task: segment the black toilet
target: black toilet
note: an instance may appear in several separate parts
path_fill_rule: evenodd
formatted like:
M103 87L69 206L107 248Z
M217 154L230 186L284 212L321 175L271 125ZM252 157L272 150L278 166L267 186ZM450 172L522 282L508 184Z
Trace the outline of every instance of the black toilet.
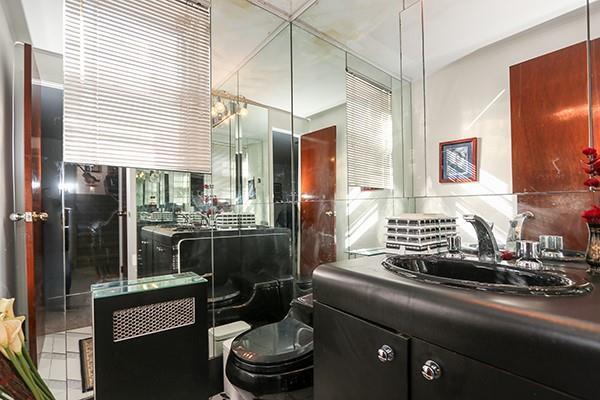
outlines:
M312 399L313 366L312 293L292 300L290 310L285 318L278 322L255 328L235 338L232 344L231 351L227 360L226 371L227 377L232 384L242 391L251 394L253 398L268 400Z

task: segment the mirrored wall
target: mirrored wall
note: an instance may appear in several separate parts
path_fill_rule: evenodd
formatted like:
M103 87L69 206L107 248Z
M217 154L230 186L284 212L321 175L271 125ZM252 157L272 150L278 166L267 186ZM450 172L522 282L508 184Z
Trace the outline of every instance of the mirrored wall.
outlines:
M404 213L444 213L455 217L476 213L492 223L499 243L505 243L510 223L520 213L532 212L524 226L524 237L532 240L543 234L564 235L566 248L573 251L584 250L588 233L580 215L596 197L585 188L581 149L595 142L600 128L600 51L600 7L598 2L573 1L420 1L378 0L374 2L325 0L281 8L239 0L212 1L212 172L207 174L63 163L60 155L62 124L62 88L60 79L41 78L43 137L48 156L43 167L48 185L44 203L54 219L47 235L50 248L63 250L49 255L44 282L48 312L40 360L62 366L63 374L48 375L59 398L83 398L91 393L82 383L80 343L91 336L91 284L191 271L205 277L209 286L210 355L216 366L221 360L216 328L239 320L253 327L284 318L293 298L312 292L312 272L319 264L385 253L386 217ZM464 245L476 242L475 231L459 219ZM58 66L62 55L54 54Z

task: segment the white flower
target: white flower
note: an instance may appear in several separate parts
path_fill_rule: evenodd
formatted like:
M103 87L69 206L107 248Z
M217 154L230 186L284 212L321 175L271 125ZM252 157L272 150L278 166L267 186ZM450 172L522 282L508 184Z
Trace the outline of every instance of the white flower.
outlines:
M0 351L4 356L8 358L8 354L7 354L6 350L9 346L8 332L4 324L4 321L0 320Z
M23 343L22 324L26 317L23 316L10 319L0 320L0 352L7 357L8 349L17 354L22 352Z
M5 319L10 319L15 318L14 309L13 311L13 306L15 299L13 298L10 299L2 298L0 300L0 320Z

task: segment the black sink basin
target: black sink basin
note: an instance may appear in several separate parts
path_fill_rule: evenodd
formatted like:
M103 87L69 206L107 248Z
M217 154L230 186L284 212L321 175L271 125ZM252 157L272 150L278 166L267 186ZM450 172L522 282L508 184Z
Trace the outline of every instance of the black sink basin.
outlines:
M437 284L479 290L518 294L563 295L583 294L592 290L592 286L585 276L581 274L571 274L555 271L532 271L501 264L490 264L429 256L392 256L383 261L383 267L406 278Z

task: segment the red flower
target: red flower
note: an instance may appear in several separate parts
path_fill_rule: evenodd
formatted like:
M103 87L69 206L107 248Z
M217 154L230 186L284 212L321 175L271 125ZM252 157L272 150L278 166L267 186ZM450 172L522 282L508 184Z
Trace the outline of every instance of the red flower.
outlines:
M590 175L595 171L591 168L584 167L583 169L586 174Z
M597 205L592 205L592 208L587 210L582 213L582 218L586 220L589 223L599 223L600 221L600 207L596 206Z
M596 187L600 186L600 180L596 178L591 178L584 181L584 185L589 187L593 187L598 188Z
M587 156L596 156L597 154L597 150L594 148L590 147L587 147L582 150L582 153Z

